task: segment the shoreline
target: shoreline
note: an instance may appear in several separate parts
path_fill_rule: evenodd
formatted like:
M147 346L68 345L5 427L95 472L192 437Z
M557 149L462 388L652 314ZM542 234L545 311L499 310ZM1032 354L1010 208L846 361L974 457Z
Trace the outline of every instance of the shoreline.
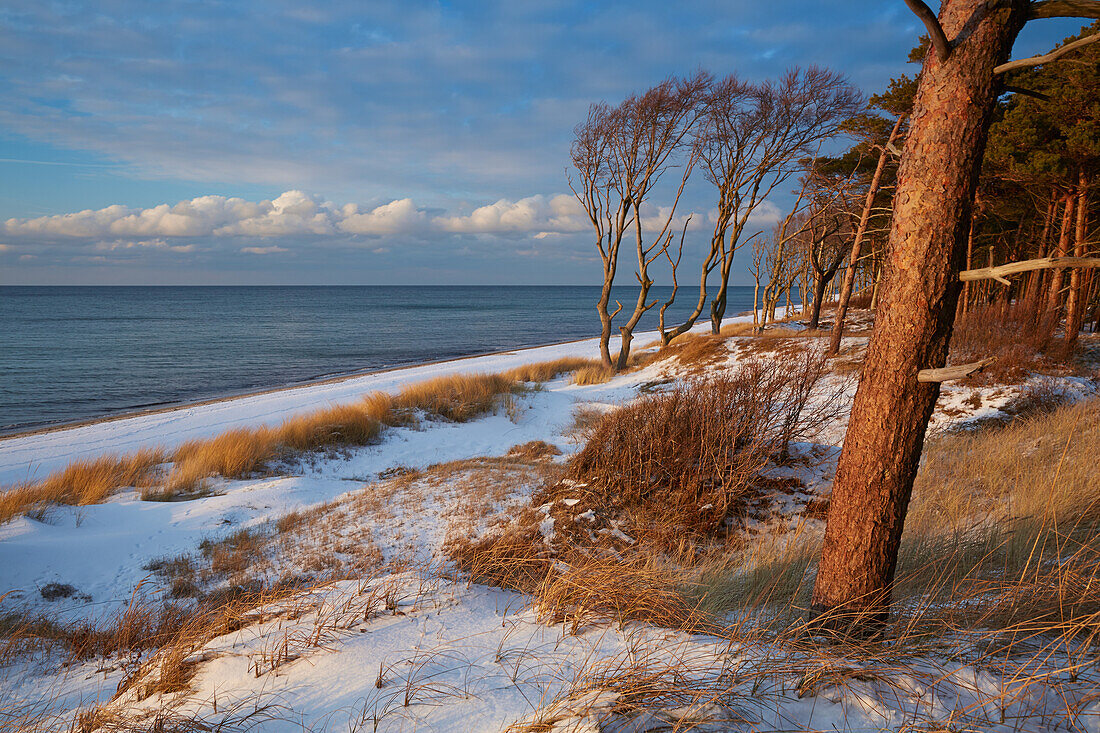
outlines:
M26 429L14 428L12 432L0 431L0 442L63 431L141 417L162 414L220 403L227 403L242 399L313 387L340 383L362 377L403 371L416 368L450 363L583 342L598 338L597 335L581 338L558 341L487 352L413 362L402 365L344 373L265 388L229 392L218 395L165 404L147 409L127 409L121 412L90 418L46 425Z

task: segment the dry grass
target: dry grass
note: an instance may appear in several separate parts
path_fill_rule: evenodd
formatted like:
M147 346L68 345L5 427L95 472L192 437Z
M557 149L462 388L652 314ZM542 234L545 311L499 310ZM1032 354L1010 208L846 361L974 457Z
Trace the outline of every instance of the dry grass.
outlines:
M925 449L906 526L922 533L938 529L963 529L978 516L998 524L1016 518L1049 516L1064 524L1087 514L1098 498L1096 456L1100 455L1100 400L1094 399L1016 420L1003 427L993 427L977 432L940 436L930 440Z
M725 336L716 336L709 334L684 333L673 340L654 355L655 360L676 359L680 366L687 369L691 373L700 373L707 368L727 358L729 354L725 341Z
M643 368L659 358L659 352L639 351L633 351L628 358L626 369L621 372L616 371L614 367L605 366L602 362L593 359L586 365L576 370L572 380L573 384L583 386L607 383L611 379L621 373L628 373Z
M573 384L582 386L602 384L607 382L617 374L613 367L608 367L600 363L595 364L583 367L575 372L572 380Z
M562 451L555 446L542 440L537 440L517 445L509 449L507 455L530 461L536 461L549 460L556 456L561 455Z
M522 382L535 383L548 381L564 374L580 370L599 367L601 363L599 360L579 357L564 357L559 359L529 364L525 364L504 372L504 376Z
M60 645L65 649L70 660L79 661L96 658L129 657L151 649L155 649L168 642L186 622L189 612L177 605L158 602L145 595L140 585L135 590L127 606L116 613L97 621L89 620L65 624L44 617L18 613L10 613L0 617L0 662L9 662L18 654L26 650Z
M1025 639L1071 636L1079 642L1094 632L1100 611L1100 501L1096 494L1095 456L1100 449L1100 400L1091 400L975 432L939 435L928 442L908 513L900 550L894 594L897 614L889 635L910 640L915 650L925 637L940 639L947 633L988 629ZM753 545L748 553L698 569L696 583L687 590L712 612L771 619L779 625L801 623L808 605L821 540L820 531L804 530Z
M533 592L533 604L543 622L555 624L568 624L573 634L590 625L602 623L623 624L634 621L683 630L700 631L717 628L717 623L699 611L678 591L674 571L667 569L657 569L639 562L629 563L613 559L589 559L569 565L563 569L548 571Z
M394 399L396 409L418 409L438 417L457 422L463 422L493 411L499 404L500 396L522 391L515 378L499 374L461 374L440 377L406 386Z
M159 498L166 499L179 494L185 494L201 491L203 480L218 475L228 478L246 478L261 470L277 456L280 448L277 431L267 428L241 428L228 431L210 439L201 439L189 441L181 445L173 454L173 469Z
M22 484L0 493L0 524L22 513L40 511L54 504L83 505L98 503L121 488L147 486L153 479L156 467L165 460L165 453L158 449L144 449L126 456L110 455L94 459L83 459L72 462L64 469L39 482Z
M462 422L498 409L503 398L523 390L514 377L502 375L463 374L438 378L407 386L396 397L378 392L367 395L355 403L331 406L309 413L290 417L276 427L236 428L210 438L188 441L169 453L159 449L144 449L128 455L77 461L42 481L22 484L0 492L0 524L27 512L40 512L55 504L94 504L127 487L141 487L143 499L164 501L193 498L206 492L208 479L217 476L232 479L248 478L268 471L275 460L290 459L302 453L336 447L366 445L377 441L385 427L412 423L418 410L432 417ZM161 463L172 462L171 470L164 476L159 469Z
M750 322L731 322L721 327L719 333L723 337L737 337L754 335L756 331L756 326Z

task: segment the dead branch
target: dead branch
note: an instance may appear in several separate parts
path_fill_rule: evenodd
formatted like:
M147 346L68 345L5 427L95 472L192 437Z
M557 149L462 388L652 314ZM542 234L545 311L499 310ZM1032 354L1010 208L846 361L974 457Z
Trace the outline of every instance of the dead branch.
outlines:
M1100 18L1100 1L1096 0L1040 0L1030 4L1028 19L1033 19L1065 17Z
M928 5L921 0L905 0L906 4L917 16L923 23L928 31L933 46L941 63L947 60L951 52L951 46L935 14Z
M993 279L1006 285L1010 284L1006 276L1037 270L1069 267L1092 268L1100 268L1100 257L1049 257L1009 263L998 266L963 271L959 273L959 279L964 282L988 279Z
M1100 32L1067 44L1047 54L1007 62L994 68L993 73L999 74L1018 69L1031 67L1051 62L1074 50L1087 46L1100 40Z
M1048 101L1051 99L1048 95L1032 90L1011 85L1004 85L1002 90L1031 97L1044 101Z
M936 383L964 378L980 371L994 362L995 358L987 358L977 362L941 368L920 370L917 375L918 382L927 383Z

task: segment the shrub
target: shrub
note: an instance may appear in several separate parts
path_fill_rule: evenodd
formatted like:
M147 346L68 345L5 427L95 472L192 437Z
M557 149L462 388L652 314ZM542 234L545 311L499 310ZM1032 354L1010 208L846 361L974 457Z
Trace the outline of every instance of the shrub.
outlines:
M1017 383L1025 380L1030 372L1051 370L1068 361L1071 355L1059 352L1061 343L1054 338L1055 320L1049 317L1037 317L1034 305L1024 301L1011 302L1002 301L991 304L977 306L956 320L950 346L949 362L959 364L972 362L991 357L997 360L971 379L974 383Z
M806 412L808 400L826 369L823 357L804 350L802 357L777 364L747 359L734 372L688 382L669 391L645 397L601 418L584 448L572 460L569 473L573 479L590 484L611 503L626 508L644 508L653 518L678 521L703 530L713 530L749 493L753 478L771 457L784 458L789 443L829 419L837 400L827 398L820 409Z

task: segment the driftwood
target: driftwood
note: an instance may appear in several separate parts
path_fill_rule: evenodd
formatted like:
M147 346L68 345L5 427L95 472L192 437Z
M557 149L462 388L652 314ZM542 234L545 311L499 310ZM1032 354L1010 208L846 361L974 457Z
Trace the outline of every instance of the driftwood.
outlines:
M947 367L920 370L917 375L917 382L930 383L942 382L964 378L980 371L995 361L995 358L987 358L977 362Z
M1012 284L1004 276L1037 270L1068 267L1091 268L1100 268L1100 257L1048 257L1004 264L999 266L974 269L960 272L959 277L961 281L974 281L986 279L993 279L1006 285Z

